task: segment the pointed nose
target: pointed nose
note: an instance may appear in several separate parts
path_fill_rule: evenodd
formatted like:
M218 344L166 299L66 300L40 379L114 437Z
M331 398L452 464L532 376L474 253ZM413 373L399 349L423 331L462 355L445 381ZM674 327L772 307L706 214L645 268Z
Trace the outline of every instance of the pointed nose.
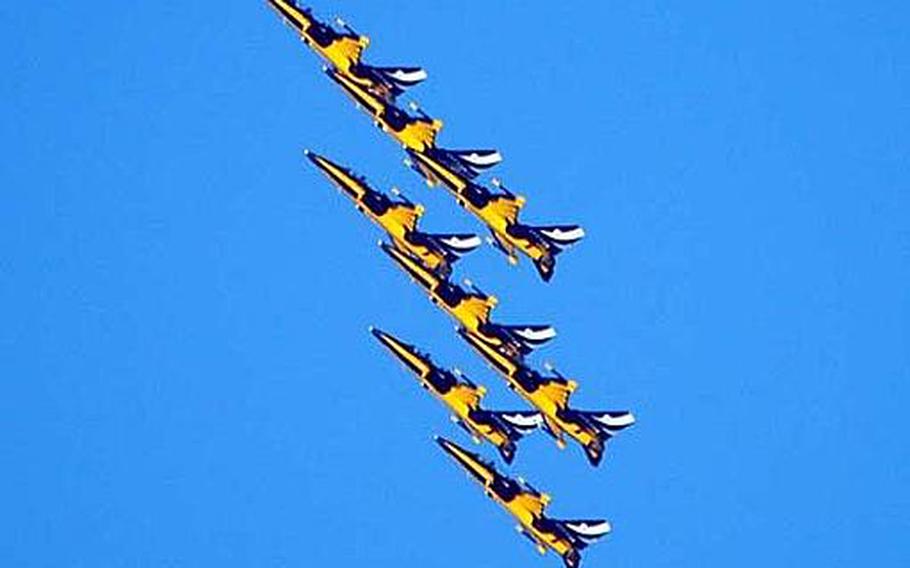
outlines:
M327 160L325 158L306 148L303 152L305 157L309 159L313 164L322 169L324 164Z
M390 337L387 333L382 330L372 326L369 329L370 333L380 341L384 343L388 341Z
M454 455L452 447L454 444L445 438L438 435L434 437L435 442L444 450L448 453Z
M442 449L459 463L464 466L468 465L466 458L466 452L459 446L453 442L441 436L435 436L434 438L437 443Z
M417 365L424 363L423 359L414 347L405 343L401 340L389 333L383 331L374 327L369 329L375 338L394 355L419 374L425 371L422 367ZM419 362L414 360L419 358Z
M397 256L395 250L392 245L389 244L382 241L378 242L380 248L387 254L393 258L397 260Z

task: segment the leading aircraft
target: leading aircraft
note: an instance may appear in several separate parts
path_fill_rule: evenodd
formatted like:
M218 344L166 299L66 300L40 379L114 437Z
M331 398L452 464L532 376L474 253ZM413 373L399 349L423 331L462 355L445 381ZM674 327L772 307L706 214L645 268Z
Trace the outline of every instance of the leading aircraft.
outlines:
M577 382L566 378L551 368L554 376L545 377L522 362L505 355L500 351L492 348L485 339L465 329L458 332L489 364L505 378L509 387L516 392L543 415L545 428L562 450L566 445L564 434L568 435L582 446L589 461L595 468L601 461L606 449L606 443L620 431L635 423L634 415L628 411L581 411L569 407L569 397L577 388Z
M555 268L556 256L566 248L582 239L586 232L578 225L532 226L518 222L518 215L525 202L525 198L511 192L497 180L493 180L498 192L473 181L481 171L491 165L484 157L484 151L455 152L433 148L422 149L408 148L409 159L405 162L423 177L430 186L443 185L455 198L458 204L481 220L491 232L491 242L507 255L511 264L518 263L517 251L527 255L533 262L542 279L547 282L552 278Z
M517 530L532 541L541 555L550 550L561 556L567 568L580 567L582 549L612 531L609 522L602 520L556 520L545 515L545 509L551 501L550 496L537 490L521 478L513 479L497 471L494 465L485 461L479 456L442 437L436 437L437 444L472 477L482 485L487 496L504 508L518 521Z
M490 322L490 313L498 302L495 297L485 294L472 285L472 291L466 290L448 280L435 274L414 258L396 248L385 243L380 243L380 247L416 283L427 292L431 301L455 319L461 329L466 330L474 340L482 343L489 349L508 359L520 360L535 348L555 337L556 332L550 325L506 325Z
M377 67L363 63L361 59L363 51L369 44L369 37L356 33L348 24L337 18L336 23L343 29L339 31L330 25L316 19L310 9L298 5L292 0L267 0L268 4L291 26L300 34L302 40L330 65L358 85L386 101L391 102L406 89L419 83L426 79L427 75L424 69L417 67Z
M357 209L386 232L396 247L416 258L436 274L446 278L450 273L452 264L462 256L478 247L482 242L475 234L429 234L417 230L418 221L424 211L422 206L411 202L399 194L397 202L383 193L370 187L366 179L347 168L308 150L304 150L306 157L334 184L353 201Z
M486 439L497 448L506 463L512 463L517 447L517 443L522 437L540 426L542 418L538 412L520 411L503 412L486 410L481 407L481 400L486 393L485 387L476 385L458 371L448 371L436 365L428 354L382 330L370 328L371 333L406 367L415 374L423 387L428 390L451 410L453 420L466 431L477 444Z

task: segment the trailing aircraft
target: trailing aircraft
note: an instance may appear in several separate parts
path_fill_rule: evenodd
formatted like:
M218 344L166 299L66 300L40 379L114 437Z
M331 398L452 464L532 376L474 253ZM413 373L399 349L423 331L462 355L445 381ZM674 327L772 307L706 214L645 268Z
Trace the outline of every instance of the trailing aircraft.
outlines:
M478 247L482 242L475 234L428 234L417 229L418 221L424 211L423 206L411 202L399 194L396 201L387 195L370 187L365 178L345 167L306 149L305 155L326 177L354 202L357 209L386 232L394 245L399 249L418 259L426 268L443 277L450 275L452 264L462 256Z
M517 443L522 437L540 426L542 418L538 412L520 411L489 411L481 407L481 400L486 393L485 387L476 385L458 371L448 371L436 365L428 354L379 329L370 328L371 333L409 370L416 375L422 386L449 408L452 413L452 420L466 431L477 444L486 439L495 446L506 463L512 463L517 447Z
M555 337L556 332L550 325L507 325L490 322L490 313L498 301L495 297L486 295L471 284L472 291L466 290L444 278L439 277L412 257L396 248L385 243L380 243L381 248L416 283L427 292L431 301L455 319L461 329L469 331L472 337L503 357L521 359L535 348Z
M429 186L442 185L455 197L458 204L481 220L491 232L490 242L507 255L511 264L518 263L517 251L527 255L533 262L543 281L550 281L555 269L556 256L566 248L582 239L586 233L579 225L531 226L519 222L518 215L525 202L525 198L513 193L497 180L492 180L498 192L473 181L481 171L497 162L498 153L493 150L453 151L435 148L429 148L422 151L416 148L409 148L407 164L425 178Z
M418 67L379 67L366 64L361 61L363 51L369 44L369 38L356 32L344 21L336 18L336 23L343 29L337 30L333 26L317 20L310 9L297 5L294 0L267 0L269 5L292 27L300 34L301 39L331 66L346 76L356 84L388 102L393 102L404 90L425 80L427 76L426 72Z
M577 388L577 382L566 378L551 368L553 375L546 377L523 363L491 347L486 340L462 328L459 333L490 365L505 378L510 389L516 392L543 415L545 429L555 440L562 450L566 445L564 433L582 446L591 465L596 467L602 459L606 449L606 443L620 431L635 423L634 415L628 411L581 411L569 407L569 397Z
M552 499L548 494L542 493L521 478L513 479L497 471L494 465L485 461L477 454L468 451L447 439L436 436L436 440L440 447L464 469L467 474L482 485L487 496L509 512L518 522L516 529L534 543L538 551L544 555L549 549L561 556L567 568L580 567L582 550L611 531L609 522L602 520L556 520L545 515L545 509Z

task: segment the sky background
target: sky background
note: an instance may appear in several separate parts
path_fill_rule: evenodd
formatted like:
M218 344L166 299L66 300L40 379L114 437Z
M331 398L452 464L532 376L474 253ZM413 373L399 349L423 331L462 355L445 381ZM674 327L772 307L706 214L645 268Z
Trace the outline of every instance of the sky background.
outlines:
M402 165L403 154L320 71L321 63L262 2L59 2L0 5L0 191L0 564L11 567L561 566L554 555L541 560L512 524L431 442L435 433L469 445L444 412L366 332L371 323L418 344L488 387L487 406L509 409L524 407L453 333L453 325L375 247L380 234L301 157L307 147L363 172L380 189L395 185L428 208L422 226L431 231L480 231L481 225ZM342 16L372 39L367 60L381 64L421 64L431 77L411 95L446 124L438 142L447 147L495 146L506 156L495 173L529 200L522 219L535 223L580 222L589 236L561 259L553 283L542 284L527 261L513 269L489 246L464 259L456 271L500 298L499 322L553 322L560 336L530 359L537 366L548 360L581 383L573 402L582 409L632 408L640 422L616 439L602 468L591 469L576 445L562 452L542 433L523 441L512 469L555 497L548 510L555 517L606 517L615 533L584 553L587 567L910 566L910 461L905 414L910 398L910 37L906 2L590 2L323 2L313 5L319 15Z

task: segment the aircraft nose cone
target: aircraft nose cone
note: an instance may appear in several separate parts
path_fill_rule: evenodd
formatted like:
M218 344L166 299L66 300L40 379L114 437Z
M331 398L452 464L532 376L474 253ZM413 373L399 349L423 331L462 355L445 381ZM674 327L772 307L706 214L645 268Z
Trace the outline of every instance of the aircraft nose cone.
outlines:
M371 326L369 329L370 333L380 341L384 341L388 338L388 334L381 330L375 327Z
M303 153L305 157L309 159L312 163L318 167L321 167L323 158L317 154L313 152L306 148Z
M439 446L448 454L452 457L456 459L459 463L463 463L463 461L456 451L457 445L445 438L440 436L434 436L434 439Z

